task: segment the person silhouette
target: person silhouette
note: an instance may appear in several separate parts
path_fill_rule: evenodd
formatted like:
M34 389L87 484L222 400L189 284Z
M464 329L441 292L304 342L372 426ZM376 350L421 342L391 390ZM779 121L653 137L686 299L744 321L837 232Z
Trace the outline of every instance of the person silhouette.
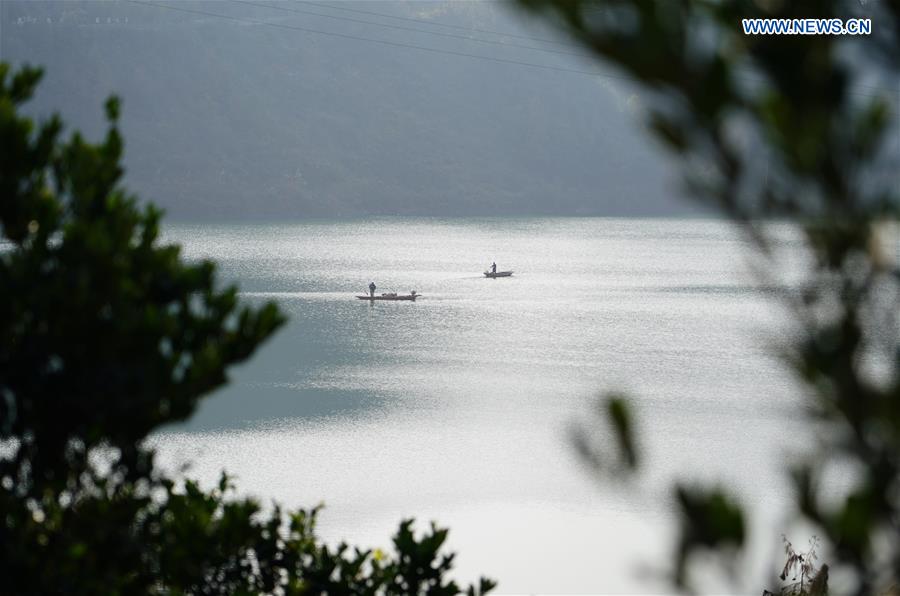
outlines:
M370 296L373 297L374 297L374 293L376 289L376 286L374 282L375 281L371 282L370 282L369 286Z

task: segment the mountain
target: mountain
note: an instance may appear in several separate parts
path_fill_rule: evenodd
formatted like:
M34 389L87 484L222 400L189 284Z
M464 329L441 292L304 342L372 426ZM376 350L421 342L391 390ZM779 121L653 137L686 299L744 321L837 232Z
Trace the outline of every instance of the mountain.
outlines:
M384 215L566 215L655 216L691 213L689 205L674 198L677 179L639 127L640 98L612 73L591 75L602 67L550 31L495 2L153 2L1 2L0 7L0 57L15 64L26 62L46 67L46 78L30 108L37 116L60 110L68 124L96 137L103 131L102 102L112 92L122 97L128 187L160 205L175 219L263 219Z

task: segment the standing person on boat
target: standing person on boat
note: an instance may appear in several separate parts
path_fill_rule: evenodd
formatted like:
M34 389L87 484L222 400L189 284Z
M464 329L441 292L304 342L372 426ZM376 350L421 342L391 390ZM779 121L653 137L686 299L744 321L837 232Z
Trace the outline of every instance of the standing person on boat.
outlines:
M496 273L497 267L495 262L492 262L491 268L491 272L494 273Z
M376 289L376 286L374 282L370 282L369 286L370 296L374 297L374 293Z

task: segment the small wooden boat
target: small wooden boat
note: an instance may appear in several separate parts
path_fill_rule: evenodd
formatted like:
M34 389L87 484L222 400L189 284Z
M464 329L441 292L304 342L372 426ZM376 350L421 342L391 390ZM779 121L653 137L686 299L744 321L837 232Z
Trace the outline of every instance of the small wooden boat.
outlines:
M498 272L485 271L484 273L485 277L489 278L493 278L506 277L512 276L513 271L496 271Z
M374 301L378 300L389 301L414 301L422 295L415 292L410 293L412 294L401 295L394 293L383 293L383 294L374 296L370 295L357 295L356 298L362 300L367 300Z

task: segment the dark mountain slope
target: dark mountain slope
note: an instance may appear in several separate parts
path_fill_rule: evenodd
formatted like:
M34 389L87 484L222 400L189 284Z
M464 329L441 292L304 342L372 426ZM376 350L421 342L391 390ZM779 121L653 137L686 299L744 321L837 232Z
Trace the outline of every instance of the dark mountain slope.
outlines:
M175 2L167 8L121 2L2 2L2 59L46 65L47 78L32 108L40 114L59 109L74 126L99 134L102 98L114 91L123 98L129 186L165 207L174 218L259 219L390 214L429 215L534 214L666 215L685 212L685 205L672 200L671 180L630 115L629 93L612 79L513 65L316 34L283 27L303 28L570 69L597 70L593 62L575 57L493 45L287 12L296 9L458 35L465 31L351 13L300 2L277 2L281 10L230 2ZM547 37L549 32L532 30L494 3L344 3L338 5L471 27ZM497 41L575 52L579 49L508 37L479 35ZM228 15L230 20L195 12Z

